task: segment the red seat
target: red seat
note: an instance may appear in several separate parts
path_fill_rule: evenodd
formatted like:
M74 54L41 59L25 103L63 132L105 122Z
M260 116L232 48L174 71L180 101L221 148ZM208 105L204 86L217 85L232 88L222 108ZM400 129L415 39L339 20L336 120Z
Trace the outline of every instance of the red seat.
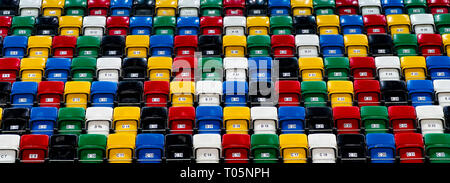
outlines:
M42 107L55 107L59 108L60 106L60 102L62 101L64 92L64 83L60 81L43 81L39 83L38 88L38 92L37 97L39 102L39 106Z
M387 23L386 18L384 15L376 14L373 14L369 15L364 15L363 18L365 29L368 35L371 34L387 33L386 29Z
M400 163L424 163L424 144L422 134L416 133L398 133L400 134L395 134L395 140L397 152L397 154L400 158Z
M432 14L444 14L448 13L448 10L450 2L449 0L427 0L428 7L429 7Z
M376 71L376 67L375 62L373 57L352 57L348 60L350 61L350 66L351 74L353 75L354 79L354 80L365 79L374 79L375 77Z
M245 7L245 0L224 0L223 3L224 10L225 14L225 16L242 16L244 15Z
M295 39L293 35L273 35L271 38L272 51L275 57L293 57L295 53Z
M170 89L169 88L169 82L167 81L146 81L144 84L144 98L146 103L146 107L167 107L167 103L169 96Z
M442 43L442 39L440 34L418 34L417 36L419 48L423 56L438 56L442 55L442 47L443 49Z
M360 130L360 122L361 120L359 107L353 106L339 106L333 108L333 112L334 122L335 126L337 129L338 134L359 134Z
M355 96L358 102L358 106L362 107L363 106L376 106L380 105L380 86L379 81L375 80L355 80L354 82L354 86Z
M414 132L416 128L416 115L415 108L412 106L390 106L388 109L388 114L390 121L391 126L393 129L395 134L396 133L403 133Z
M129 25L129 17L121 16L111 16L107 18L107 34L110 35L117 35L126 36L128 31Z
M214 16L204 16L200 18L200 25L201 33L204 35L220 35L222 34L223 24L223 19L222 17Z
M22 137L21 135L20 146L20 157L23 163L43 163L47 157L48 148L49 140L49 136L45 135L23 135Z
M222 140L223 154L225 161L225 163L248 163L249 161L250 145L250 135L246 134L224 134Z
M175 36L174 41L174 46L175 52L177 56L194 56L197 49L198 43L198 37L195 35L178 35L180 36Z
M94 16L107 16L110 4L110 0L88 0L88 7L89 15Z
M8 82L12 83L16 81L20 67L20 62L21 62L19 58L0 58L0 81L3 82Z
M52 48L53 56L56 57L69 58L73 58L77 43L77 38L73 36L55 36L53 37Z
M172 68L172 74L174 77L174 81L194 81L195 77L195 73L196 63L197 62L195 57L176 57L175 59L174 57Z
M336 0L335 2L337 11L339 14L340 15L351 15L358 14L359 7L358 2L358 0Z
M169 108L169 130L170 128L172 134L193 134L193 130L195 122L195 108L193 107L173 107Z
M300 82L298 81L277 81L275 84L275 90L277 93L279 98L278 101L278 105L281 106L298 106L300 105L301 95L301 89Z
M7 36L12 23L12 17L8 16L0 16L0 36L4 38L5 37Z

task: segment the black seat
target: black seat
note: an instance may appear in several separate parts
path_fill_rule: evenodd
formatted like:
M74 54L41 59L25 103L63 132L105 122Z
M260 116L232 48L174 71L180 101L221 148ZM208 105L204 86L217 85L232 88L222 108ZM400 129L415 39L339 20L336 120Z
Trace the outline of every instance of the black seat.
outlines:
M299 69L298 60L294 57L290 57L288 58L276 58L274 62L274 66L275 66L274 70L278 69L278 73L280 81L281 80L298 80L299 73Z
M368 35L368 40L370 51L370 53L374 56L386 56L393 55L393 42L391 36L387 34L370 34L372 35Z
M125 44L125 37L121 36L104 36L101 43L102 53L103 56L107 56L120 57L123 55Z
M297 16L293 18L293 24L296 34L316 34L317 30L316 28L317 26L316 20L314 16Z
M222 36L220 35L202 35L197 39L199 39L198 44L199 49L202 53L202 55L207 56L220 56L222 53Z
M445 130L448 132L450 132L450 106L445 106L444 108L445 124Z
M329 133L333 132L334 126L332 111L333 110L329 107L310 107L306 108L306 127L309 131L309 133Z
M267 8L268 6L268 0L246 0L247 14L249 16L266 16L268 12Z
M143 107L141 111L141 117L140 122L141 128L144 133L160 133L165 134L167 129L167 126L168 112L166 107Z
M44 17L38 17L36 20L35 31L36 35L52 35L50 36L56 35L58 34L59 22L58 17L48 16Z
M274 97L271 92L274 92L273 86L271 82L267 82L262 81L258 82L250 82L249 89L249 94L251 105L252 106L274 106L276 100L272 98Z
M192 136L187 134L170 134L166 135L166 141L165 148L166 158L168 162L184 162L188 163L192 160L193 148Z
M365 138L364 135L360 134L338 134L337 138L339 157L341 157L341 161L344 163L361 163L366 162L367 159Z
M143 83L139 81L122 81L118 83L117 100L119 106L141 106L143 89Z
M4 37L0 36L0 48L3 48L3 38ZM0 57L3 56L2 54L2 50L4 49L0 49Z
M122 67L122 76L124 80L143 81L146 79L147 73L147 60L144 58L126 58L123 60Z
M0 82L0 107L3 108L7 106L10 101L11 85L11 83L7 82Z
M384 105L388 106L401 105L407 105L408 103L408 94L405 81L381 81L380 84L382 99L384 101Z
M77 135L52 135L50 138L49 152L49 156L50 162L54 161L55 162L68 162L66 161L72 162L76 159L77 149L78 139Z
M0 16L11 16L18 15L19 1L20 0L0 0Z
M1 125L2 129L2 133L22 134L26 132L27 125L29 121L30 117L30 110L27 108L6 108L8 109L4 109L2 122Z
M134 0L133 2L132 13L133 15L138 16L153 16L154 14L155 4L155 0Z

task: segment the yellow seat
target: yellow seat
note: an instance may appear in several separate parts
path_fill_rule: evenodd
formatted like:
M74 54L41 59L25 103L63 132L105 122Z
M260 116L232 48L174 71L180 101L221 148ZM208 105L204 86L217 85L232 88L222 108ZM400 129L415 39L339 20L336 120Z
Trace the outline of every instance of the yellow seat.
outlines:
M89 101L90 89L91 83L87 81L67 81L65 85L64 95L66 106L67 107L77 107L84 108L86 109L88 101Z
M127 57L134 58L147 58L148 54L149 47L150 43L150 37L147 35L128 35L126 38L126 49Z
M119 133L117 134L112 134L108 136L107 145L107 157L109 161L109 163L132 163L133 156L135 147L135 143L136 135Z
M50 36L30 36L28 39L28 49L29 57L32 58L39 57L48 58L50 53L51 53L52 37Z
M367 57L368 51L368 39L366 35L360 34L346 34L348 35L344 35L344 42L346 50L348 57Z
M247 24L248 34L251 35L268 35L269 31L270 24L270 20L269 17L264 17L262 16L258 17L254 16L256 17L247 17Z
M24 81L40 82L41 81L44 74L45 65L46 63L46 59L44 58L23 58L21 61L20 70L21 76L21 80Z
M175 16L176 14L176 10L178 6L178 4L177 0L156 0L156 10L157 16Z
M150 57L148 60L148 74L150 81L170 81L171 76L172 62L172 58L170 57Z
M307 163L308 147L308 143L307 136L304 134L282 134L279 136L280 142L280 147L281 155L283 158L283 162L286 163Z
M244 57L246 54L246 49L247 41L246 36L230 35L227 35L223 36L223 50L225 57Z
M172 81L170 84L170 91L172 106L193 106L195 90L195 82L187 81Z
M313 1L311 0L291 0L291 4L292 10L294 16L308 15L312 15L313 11Z
M447 56L450 56L450 34L443 34L442 36L444 48L447 54Z
M327 85L328 91L328 96L331 100L331 105L332 107L343 106L352 106L353 100L353 83L350 81L328 81Z
M322 81L323 77L323 72L324 68L323 59L320 57L302 57L298 59L299 63L299 67L301 75L303 81Z
M392 15L387 15L387 23L390 31L392 35L395 34L409 34L410 32L410 19L408 15L404 14L390 14Z
M427 73L426 62L425 58L422 56L403 56L405 57L401 57L401 67L403 72L405 76L405 81L412 80L425 80L426 78Z
M58 16L58 18L62 14L65 2L65 0L43 0L42 2L42 6L43 16Z
M59 17L59 31L60 35L62 35L73 36L78 37L82 26L82 17L80 16L63 16Z
M339 16L337 15L317 15L317 26L320 35L334 34L338 34L340 33L340 29Z
M226 131L227 134L248 134L249 127L250 121L250 108L246 107L225 107L224 109L223 116L224 124Z
M114 107L113 120L113 129L114 127L116 133L124 133L136 135L137 134L137 130L139 126L140 112L140 108L138 107L116 107L115 109Z

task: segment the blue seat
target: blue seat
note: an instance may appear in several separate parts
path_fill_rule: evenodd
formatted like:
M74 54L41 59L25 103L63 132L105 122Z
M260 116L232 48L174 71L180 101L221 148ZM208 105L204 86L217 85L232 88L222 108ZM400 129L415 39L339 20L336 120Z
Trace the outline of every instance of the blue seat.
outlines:
M271 71L272 67L272 58L270 57L252 57L248 59L248 63L249 75L251 81L255 81L257 82L261 81L270 82L271 80L272 75Z
M321 51L323 55L323 57L340 57L344 56L345 51L343 36L341 35L320 35L320 43Z
M450 79L450 57L446 56L427 56L426 59L427 68L431 77L432 80L439 79Z
M381 0L382 7L385 13L385 15L394 14L403 14L403 9L404 7L403 0Z
M279 128L281 129L281 133L284 134L303 134L304 132L305 111L304 107L290 106L281 106L283 107L279 107L278 111L279 117Z
M343 34L363 34L364 25L362 16L358 15L344 15L340 16L340 21L341 29L343 30Z
M138 134L136 137L136 152L137 162L142 163L161 163L163 158L164 152L164 135L162 134Z
M55 128L57 128L58 109L55 107L35 107L31 109L31 115L30 119L29 124L31 131L32 134L39 134L51 136L52 135Z
M433 82L430 80L410 80L407 82L407 86L410 98L412 100L412 104L414 107L424 105L433 105L434 102L433 97L434 93Z
M225 106L247 106L247 105L248 83L244 81L227 81L223 82L223 90L224 96Z
M198 17L178 17L177 20L177 25L178 35L197 35L199 30L200 22Z
M269 0L268 5L269 11L272 17L273 16L282 16L286 15L286 16L290 15L291 5L291 1L289 0Z
M223 116L222 107L220 106L198 106L196 109L196 121L199 132L197 133L202 134L220 134L220 133L222 126Z
M174 43L173 36L171 35L154 35L150 37L150 47L152 56L158 56L167 57L171 57L172 55Z
M38 84L37 82L14 82L12 86L11 97L12 105L13 107L24 108L29 108L33 107L36 95L37 94Z
M373 163L394 163L395 161L395 143L394 136L393 134L383 133L371 133L366 135L366 139L368 151L371 159L372 164Z
M129 16L130 14L132 4L133 0L111 0L110 5L110 11L112 16Z
M95 107L114 107L114 102L116 94L118 87L116 82L104 81L96 81L92 83L91 90L91 98L92 106Z
M26 54L28 39L28 37L24 36L8 36L4 38L3 47L3 55L6 57L14 57L21 58L25 56Z
M59 81L66 82L68 77L70 74L71 65L71 61L70 58L48 58L46 65L45 76L48 81Z
M131 35L150 35L152 31L152 21L153 23L152 17L140 16L136 17L131 17L130 20L130 29Z

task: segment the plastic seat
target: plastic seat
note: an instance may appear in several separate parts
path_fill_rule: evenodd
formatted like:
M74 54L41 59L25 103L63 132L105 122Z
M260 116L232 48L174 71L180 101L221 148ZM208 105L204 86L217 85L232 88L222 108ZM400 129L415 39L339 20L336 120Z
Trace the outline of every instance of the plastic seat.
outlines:
M157 16L159 17L154 17L153 22L153 30L154 34L159 35L174 35L177 21L176 23L176 18L173 16Z
M358 104L358 106L362 107L363 106L376 106L380 105L380 98L381 100L380 91L380 85L378 81L376 80L355 80L354 83L355 96L355 100L357 100Z
M288 57L290 58L275 58L273 62L274 64L274 68L278 68L279 70L279 74L278 78L281 80L298 80L299 74L299 67L297 58L293 57Z
M293 16L312 15L313 11L313 1L309 0L305 1L297 0L291 0L291 4L292 12Z
M368 39L366 35L360 34L346 34L348 35L344 35L344 44L346 48L346 52L349 58L350 57L365 57L368 55L369 47Z
M385 15L396 14L403 14L404 5L403 0L381 0L381 2Z
M440 34L445 34L450 33L450 28L449 26L450 24L448 23L450 19L450 15L446 14L435 14L434 16L435 24L436 28Z
M364 29L363 19L362 16L356 15L341 15L340 18L340 22L342 29L343 34L362 34L362 33Z
M40 16L42 17L37 17L35 21L35 35L58 35L59 21L58 17L44 17Z
M223 54L227 57L243 57L246 55L247 41L246 37L244 36L229 35L225 35L224 37L223 35Z
M359 12L359 8L358 1L356 0L336 0L335 2L336 6L336 10L339 15L351 15L358 14Z
M223 99L225 106L246 106L248 101L248 83L244 81L227 81L223 82Z
M5 155L4 156L0 158L0 162L3 163L16 163L18 159L19 155L19 151L20 137L19 135L8 135L4 134L6 135L0 135L0 144L2 148L1 153Z
M122 81L118 83L117 96L117 102L119 106L141 106L142 100L143 87L143 83L140 81Z
M157 17L158 16L175 16L176 14L177 9L178 5L177 6L178 1L176 0L156 0L155 9Z
M77 107L86 108L87 105L89 100L90 88L91 83L84 81L70 81L66 83L64 92L65 98L66 107Z
M147 76L147 60L144 58L125 58L122 63L122 76L123 80L140 81L144 81Z
M368 151L368 153L370 157L371 163L394 163L395 161L396 149L395 144L394 135L385 133L372 133L366 135L366 139Z
M240 16L244 15L245 11L245 7L246 5L245 0L225 0L223 3L224 8L224 12L225 16Z
M30 109L28 108L6 108L3 112L2 118L2 122L1 126L3 135L4 134L24 134L26 130L27 126L29 122L30 114Z
M38 83L34 82L14 82L12 86L11 95L11 106L16 107L30 108L35 105L34 104L37 93L38 85Z
M426 63L425 58L421 56L405 56L400 59L401 63L402 71L404 73L405 79L406 81L411 80L422 80L426 79L427 74Z
M329 100L331 101L331 105L332 107L341 106L352 106L354 94L353 91L353 83L350 81L328 81L327 85L328 93Z
M428 56L426 59L426 66L428 70L429 75L430 75L432 80L441 79L448 79L450 75L449 76L450 68L450 57L446 56Z
M255 1L251 0L246 0L246 11L248 16L265 16L269 13L267 9L268 5L268 0L259 0Z
M201 73L201 79L202 81L209 80L218 81L222 81L223 77L223 70L224 70L223 66L223 62L222 58L218 57L204 57L206 58L201 58L199 61L199 69Z
M131 11L133 0L112 0L110 6L110 12L111 16L130 16L131 12Z
M52 49L53 57L59 58L57 57L68 58L72 58L75 54L77 42L77 38L72 36L54 36L52 41L53 41L52 45Z
M222 150L221 136L218 134L197 134L193 136L193 146L196 163L219 163L220 161Z
M83 19L82 34L86 36L97 36L102 37L104 34L105 36L106 26L106 17L100 16L85 16Z
M450 2L447 0L427 0L427 3L429 7L431 13L434 14L445 14L449 12L448 10L450 5L449 4Z
M277 92L279 97L278 98L278 106L299 106L301 99L300 91L301 91L300 87L300 82L296 81L277 81L275 84L275 92Z
M116 97L117 87L117 83L113 82L105 81L96 81L92 83L91 90L91 106L94 107L114 107L114 101Z
M64 83L60 81L44 81L39 83L38 87L37 96L37 100L40 107L54 107L59 108L61 104L61 101L63 101Z
M394 133L408 133L416 131L416 114L415 110L413 106L390 106L389 108L388 106L388 111L391 125Z
M279 120L279 128L281 129L281 133L284 134L292 134L305 133L305 108L301 107L291 106L283 106L278 108Z
M336 15L319 15L315 18L317 18L317 28L320 35L337 34L338 34L341 32L340 28L339 24L340 25L339 17Z
M149 52L150 38L149 36L145 35L128 35L130 36L126 36L126 43L125 52L127 53L127 57L130 58L147 58Z
M152 32L152 23L153 25L152 17L143 16L139 16L137 17L131 17L130 20L130 25L129 27L131 36L132 35L150 35Z
M71 67L71 72L72 80L75 81L87 81L92 82L96 76L96 67L97 61L95 58L89 57L77 57L72 60Z
M270 40L270 36L266 35L251 35L247 37L248 47L248 52L250 57L256 57L269 56L271 52L271 49L270 44L271 44Z
M116 82L116 84L119 80L121 67L121 62L122 62L120 58L98 58L97 61L97 67L96 74L98 81L105 81Z
M410 16L412 28L416 34L432 34L435 32L434 19L433 15L431 14L412 14Z
M254 134L276 134L278 126L278 115L277 108L273 107L252 107L251 110L251 114L252 124L254 132Z
M247 134L250 128L250 108L246 107L225 107L223 111L224 111L223 116L223 125L226 131L226 134Z
M282 16L289 15L291 11L291 2L288 0L283 0L279 1L275 0L268 0L268 11L271 15L272 16Z
M384 101L384 105L388 106L397 105L406 105L408 101L407 100L407 94L406 83L403 81L381 81L380 84L381 93L382 97L382 101Z
M389 127L388 111L387 107L383 106L362 106L360 110L361 112L361 116L362 126L364 126L365 131L367 134L372 133L386 133Z
M197 35L199 31L200 23L200 19L197 17L178 17L177 20L176 24L177 32L178 35Z
M86 111L86 119L84 128L86 129L87 134L109 135L110 130L113 118L113 108L107 107L88 107ZM81 137L80 135L80 139L81 141Z
M79 136L78 145L78 149L77 153L78 157L78 161L81 163L102 163L104 160L106 156L107 137L105 135L95 134L83 134Z
M426 154L429 158L430 163L448 163L448 146L449 148L448 140L450 139L450 135L446 134L426 134L425 136L424 134L425 150Z
M261 16L256 16L252 17L247 17L247 31L249 35L267 35L269 34L270 26L270 21L269 17Z
M400 67L400 60L398 57L392 56L388 56L384 57L376 57L375 60L375 64L377 69L377 73L380 81L396 80L400 80L402 73Z
M187 81L174 81L170 82L170 94L171 98L172 106L193 106L194 101L195 87L195 82Z
M364 15L363 18L365 29L368 35L371 34L387 33L388 32L387 27L387 21L385 15L375 14L371 14L367 15Z
M5 107L10 103L11 84L12 83L4 82L0 82L0 107L4 108Z
M332 109L328 107L307 107L306 110L306 127L308 130L309 134L316 133L331 133L334 129L334 125L333 118Z
M173 52L174 42L174 37L171 35L154 35L150 37L150 52L152 56L160 56L169 57L171 56Z
M223 2L219 0L201 0L200 3L200 12L202 16L221 16L223 13Z
M339 150L339 154L342 163L362 163L366 162L367 153L366 152L366 147L365 149L366 144L364 135L360 134L341 134L337 136L337 141Z
M302 97L304 102L305 107L322 106L326 106L327 102L327 87L325 82L323 81L303 81L301 84L302 93Z
M314 11L316 14L317 15L330 15L335 14L335 1L333 0L333 1L315 0L313 0L313 3Z
M428 56L438 56L442 55L443 50L442 42L443 42L440 34L418 34L417 40L418 40L419 49L423 56L427 57Z
M182 55L183 57L187 56L191 57L194 56L197 49L198 43L198 37L193 35L184 35L180 36L175 36L174 41L174 51L176 55L177 56L181 57Z
M427 5L426 0L404 0L404 4L406 12L404 13L413 14L421 14L425 13L427 9Z
M412 34L396 34L394 35L393 36L394 48L397 53L398 56L413 56L417 55L417 47L418 49L417 43L417 39L416 35Z
M168 128L170 129L170 133L173 134L193 134L193 130L195 127L195 108L193 107L184 107L180 106L182 107L173 107L169 108L169 119Z
M277 163L280 154L279 149L279 140L277 135L275 134L255 134L251 136L251 151L253 158L253 162L256 163Z
M266 81L260 80L262 81L250 81L249 86L249 97L250 105L254 107L257 106L272 106L276 105L277 101L275 96L273 94L274 89L273 84L272 82Z
M77 135L81 134L82 130L85 126L85 110L84 108L72 107L69 107L65 108L61 108L59 109L58 118L58 128L59 134L73 134Z
M373 56L386 56L393 55L394 53L393 49L394 45L391 36L386 34L370 34L372 35L368 35L369 51L372 55Z
M169 162L189 162L192 160L193 154L193 143L192 136L187 134L170 134L165 136L165 153L166 161Z
M12 34L10 35L23 36L31 36L33 32L35 23L35 17L31 16L14 16L12 20L12 25L10 30Z
M172 71L173 81L194 81L195 79L195 70L197 61L195 57L177 57L173 59Z
M40 82L42 79L44 74L45 60L44 58L24 58L23 60L22 58L20 69L21 81L25 81Z
M344 56L345 50L344 43L344 39L342 35L320 35L320 46L323 57L340 57Z
M392 35L397 34L409 34L410 32L410 28L411 24L410 23L410 19L408 15L402 14L393 14L389 15L386 15L387 22L389 30Z
M250 81L268 81L270 82L272 78L272 59L269 57L253 57L249 59L249 77Z
M295 47L295 37L292 35L273 35L271 38L272 52L275 58L276 57L293 57L296 52Z
M29 126L31 130L31 134L39 134L51 136L52 135L54 130L57 126L56 121L57 123L57 118L58 112L57 108L51 107L33 107L31 111L31 118L30 116Z
M98 56L100 52L100 42L101 42L99 37L91 36L79 36L77 40L76 47L78 55L78 57L94 57L94 58L98 57Z
M108 162L111 163L132 163L133 157L135 151L136 143L136 135L130 134L116 133L118 134L112 134L108 136L106 150L106 157L108 158Z
M46 63L45 70L45 78L49 81L59 81L66 82L68 77L70 73L71 62L69 58L49 58Z
M202 35L200 36L199 37L199 42L198 40L199 46L199 51L201 51L202 55L209 56L220 56L222 53L222 36L214 35Z
M178 0L178 10L180 17L197 17L199 14L200 4L200 0Z
M42 3L42 12L43 16L61 16L63 12L64 6L65 1L63 0L43 0Z
M396 146L397 156L399 156L400 163L424 163L425 155L424 144L423 139L421 134L415 133L401 133L399 134L395 134L395 142Z
M0 8L0 16L13 16L18 14L19 2L18 0L3 0L1 1L2 5Z
M88 0L88 7L89 15L94 16L106 16L108 15L108 11L110 6L110 0Z
M311 134L309 135L308 136L308 143L311 159L312 157L312 163L336 163L336 160L338 153L336 137L334 134Z
M107 18L106 23L106 29L107 35L117 36L116 35L122 36L126 36L128 32L129 26L129 17L123 16L111 16Z
M297 17L293 17L293 26L296 34L315 34L316 32L316 28L317 26L315 16L295 16Z
M222 153L224 157L225 163L248 163L249 161L250 149L251 140L250 135L244 134L224 134L222 138L222 143L223 151Z
M112 127L115 131L116 133L121 134L125 134L136 135L137 132L140 125L140 120L139 122L141 111L139 107L116 107L115 109L114 107L113 118L113 122Z
M223 116L223 112L222 107L218 106L198 106L196 109L196 125L199 134L220 134L222 127Z
M9 31L11 27L12 21L12 17L10 16L0 16L1 23L0 24L0 35L1 37L5 37L7 36Z
M299 58L299 66L301 77L303 81L321 81L324 75L324 63L321 57L309 57L307 58Z
M440 106L446 106L450 105L450 101L448 97L450 91L448 87L450 83L450 81L448 80L434 80L433 82L435 94L435 98L439 103Z
M335 107L331 110L333 110L333 114L334 124L337 129L337 133L340 134L359 134L360 130L360 120L361 122L360 112L359 108L355 106L341 106L339 107Z
M50 138L49 150L48 154L50 163L51 162L74 162L77 156L78 136L74 135L52 135Z
M168 112L166 107L145 107L141 109L140 124L140 129L145 133L154 133L165 134L167 130Z
M220 35L222 34L223 24L223 19L222 17L212 16L204 16L200 18L200 33L203 35Z
M417 120L417 125L421 130L422 135L425 135L431 133L444 133L444 129L446 125L445 122L445 118L444 111L443 107L439 106L435 106L429 105L431 106L417 106L415 112L416 110Z
M87 1L85 0L66 0L65 3L64 9L65 15L76 16L84 16L86 13L87 15Z
M376 76L376 70L375 61L373 57L353 57L349 59L350 67L350 72L354 79L355 80L370 79L374 79Z
M52 37L50 36L30 36L28 40L28 49L27 51L30 58L45 58L49 57L51 53Z
M272 16L274 17L270 17L270 31L272 35L288 35L292 34L293 30L293 22L292 17L288 16Z
M25 36L8 36L4 38L3 43L3 56L6 57L21 58L27 55L27 46L28 38Z
M427 105L431 105L434 103L433 94L433 84L431 80L411 80L407 82L408 92L409 90L409 96L412 101L412 105L416 107L416 106Z
M49 137L46 135L22 135L20 139L20 159L22 163L44 163L49 155L47 155L48 151Z
M298 52L299 57L318 57L320 53L320 48L319 37L316 35L300 34L302 35L297 35L296 34L295 39L297 50L297 54Z
M226 81L246 81L248 69L248 62L247 58L243 57L236 58L226 57L223 61L223 67Z
M155 13L154 9L155 7L155 0L133 0L132 9L132 15L137 16L153 16Z
M150 57L148 60L148 75L151 81L170 81L171 77L172 67L172 59L169 57Z
M80 31L82 28L82 17L78 16L62 16L60 17L59 18L59 35L63 35L72 36L78 37L80 35Z
M220 105L222 100L223 90L222 82L220 81L198 81L196 84L196 94L198 97L198 102L199 106L216 106Z
M328 57L326 58L325 58L323 63L325 71L325 76L326 76L328 80L349 80L350 73L349 66L349 61L347 58L343 57Z
M161 163L164 156L164 135L160 134L140 134L136 136L136 145L135 156L137 160L138 163Z

